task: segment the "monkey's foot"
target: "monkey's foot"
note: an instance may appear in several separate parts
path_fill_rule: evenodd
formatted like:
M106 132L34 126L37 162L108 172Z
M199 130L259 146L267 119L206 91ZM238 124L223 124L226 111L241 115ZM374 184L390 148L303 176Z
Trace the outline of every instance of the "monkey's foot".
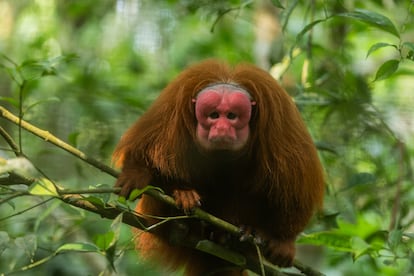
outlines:
M190 189L189 190L185 190L175 189L173 192L173 196L177 205L178 206L183 209L185 213L190 213L193 208L201 206L201 198L198 193L194 190Z
M295 254L295 239L289 240L279 240L272 238L265 234L256 231L251 227L246 226L242 226L240 229L241 235L240 240L245 241L249 239L253 239L256 244L262 248L264 257L272 263L281 267L289 267L293 265Z
M295 246L294 241L269 240L266 244L264 251L265 257L272 263L281 267L289 267L293 265L295 254Z

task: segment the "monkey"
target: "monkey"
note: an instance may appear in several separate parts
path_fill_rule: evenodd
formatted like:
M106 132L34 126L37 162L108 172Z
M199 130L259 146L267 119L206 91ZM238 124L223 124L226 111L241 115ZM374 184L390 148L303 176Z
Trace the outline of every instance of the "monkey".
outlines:
M198 207L237 226L245 227L265 241L264 255L271 262L281 267L292 266L295 254L295 241L316 211L322 208L324 192L324 173L315 145L293 100L268 72L248 63L232 66L222 61L210 59L193 65L186 69L170 82L148 109L123 135L115 149L113 156L116 166L123 167L115 185L120 188L120 195L128 196L134 188L141 189L148 185L160 187L168 194L172 195L177 205L186 212ZM167 238L169 227L167 223L154 233L137 231L136 248L143 257L161 262L167 269L174 270L184 266L186 275L203 275L227 266L226 262L218 258L196 250L170 244ZM171 208L144 194L138 201L136 212L157 216L173 215ZM241 268L234 268L219 275L240 275Z

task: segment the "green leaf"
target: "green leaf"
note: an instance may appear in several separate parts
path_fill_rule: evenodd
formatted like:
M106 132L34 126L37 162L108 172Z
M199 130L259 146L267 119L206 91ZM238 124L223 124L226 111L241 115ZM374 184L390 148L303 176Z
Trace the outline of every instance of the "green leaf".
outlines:
M402 45L402 47L410 49L410 50L414 51L414 43L410 42L404 42Z
M77 140L80 134L80 132L73 132L69 134L68 137L68 142L74 146L76 147L78 145L77 141L78 142Z
M89 197L85 197L84 199L89 202L93 203L94 205L103 206L105 205L105 202L102 200L103 199L95 196L87 196Z
M114 237L118 240L120 236L121 232L121 228L123 224L123 213L121 213L112 221L111 228L113 231L115 235Z
M351 244L353 251L353 259L354 261L360 257L366 254L370 251L371 247L370 244L369 244L362 239L358 237L353 237L351 240Z
M113 246L113 242L115 235L116 234L112 231L110 231L106 233L105 234L97 235L95 239L95 244L103 251L107 250L112 244Z
M99 235L95 238L95 242L98 247L103 251L105 251L115 246L119 239L121 231L122 221L123 216L122 213L116 217L112 222L111 226L111 230L104 234Z
M139 197L148 190L154 189L158 190L163 193L163 191L159 188L154 186L148 185L141 189L135 189L133 190L128 198L129 201L132 201Z
M339 251L352 252L351 240L351 236L349 235L333 232L324 231L322 232L318 232L310 234L305 234L299 237L298 243L315 245L322 246L326 246L334 249Z
M296 37L296 41L300 41L304 35L316 25L322 22L324 22L328 19L320 19L312 22L305 26L301 31Z
M40 195L57 196L59 195L55 186L51 181L45 178L41 178L30 186L29 189L29 193L33 195Z
M11 78L18 86L22 85L23 81L22 77L19 71L18 72L18 67L12 66L14 67L5 67L5 70Z
M277 7L283 9L284 9L284 7L279 0L271 0L272 4Z
M19 105L17 100L13 98L9 97L0 97L0 101L4 101L7 102L15 107L18 107Z
M24 80L34 80L39 79L44 76L55 75L59 74L56 68L63 63L68 63L78 58L73 54L69 54L55 57L50 59L38 60L29 60L24 62L17 68Z
M408 52L406 56L407 59L414 61L414 43L410 42L404 42L402 45L403 48L407 48L408 50Z
M136 199L137 198L138 198L145 192L144 189L134 189L129 196L128 200L132 201Z
M117 244L119 240L123 223L122 224L123 218L123 213L121 213L114 219L111 225L111 228L114 234L113 238L106 251L106 257L108 261L114 270L115 270L116 253Z
M398 49L398 47L396 45L382 42L378 43L377 43L371 46L367 53L366 57L367 57L372 53L377 50L385 47L395 47L393 48Z
M389 234L388 239L388 243L390 247L392 250L396 250L396 249L402 242L403 231L400 229L395 229L397 230L392 230Z
M101 253L101 252L98 247L92 244L86 243L68 243L59 247L55 252L56 255L60 253L71 252L69 251L84 252L90 252Z
M49 68L45 62L37 61L26 61L19 67L19 71L20 71L23 77L23 79L28 80L36 80L41 78L42 76L47 75L56 75L55 68Z
M379 29L387 32L399 38L400 36L399 32L395 26L389 18L381 14L376 13L371 11L360 9L356 9L355 11L351 12L342 13L335 15L337 16L350 18L358 20L368 24Z
M398 60L393 59L385 62L380 66L376 74L374 81L384 80L385 79L389 77L395 72L396 72L399 66L400 61Z
M119 196L117 199L117 201L121 204L126 205L127 203L127 201L125 197L123 196Z
M414 51L409 51L407 55L406 56L407 59L414 61Z

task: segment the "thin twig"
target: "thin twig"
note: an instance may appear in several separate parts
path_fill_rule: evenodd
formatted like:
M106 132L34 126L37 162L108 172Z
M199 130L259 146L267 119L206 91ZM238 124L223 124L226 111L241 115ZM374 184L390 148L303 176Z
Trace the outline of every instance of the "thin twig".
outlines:
M19 153L19 148L17 144L16 144L12 138L6 131L3 127L0 126L0 134L4 139L6 142L11 148L16 155L17 157Z
M18 212L2 218L0 218L0 221L4 221L12 217L14 217L20 215L24 213L40 206L52 200L54 198L50 198L41 202L29 207ZM19 196L16 192L16 196L14 197L18 197L24 195L30 195L26 192L19 192Z

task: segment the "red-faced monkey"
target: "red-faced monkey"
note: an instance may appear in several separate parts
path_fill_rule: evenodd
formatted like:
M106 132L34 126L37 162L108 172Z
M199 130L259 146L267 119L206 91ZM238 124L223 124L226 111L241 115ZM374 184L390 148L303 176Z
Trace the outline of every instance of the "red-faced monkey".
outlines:
M265 71L251 65L244 64L233 67L215 60L209 60L190 67L184 71L164 89L156 101L123 136L114 153L114 159L123 170L115 185L121 188L120 194L126 196L135 188L142 188L148 185L158 186L174 197L178 206L187 211L197 206L210 213L233 224L250 227L266 241L265 256L273 263L282 266L290 266L295 256L295 238L304 229L314 212L322 205L324 190L323 170L314 144L291 97L280 87L275 79ZM165 267L173 269L184 265L187 275L201 275L229 265L222 260L191 249L170 245L165 237L168 232L168 223L156 233L141 233L137 239L137 247L142 255L163 262ZM144 194L138 202L137 212L160 216L168 216L172 214L171 208ZM240 268L223 274L240 273Z

